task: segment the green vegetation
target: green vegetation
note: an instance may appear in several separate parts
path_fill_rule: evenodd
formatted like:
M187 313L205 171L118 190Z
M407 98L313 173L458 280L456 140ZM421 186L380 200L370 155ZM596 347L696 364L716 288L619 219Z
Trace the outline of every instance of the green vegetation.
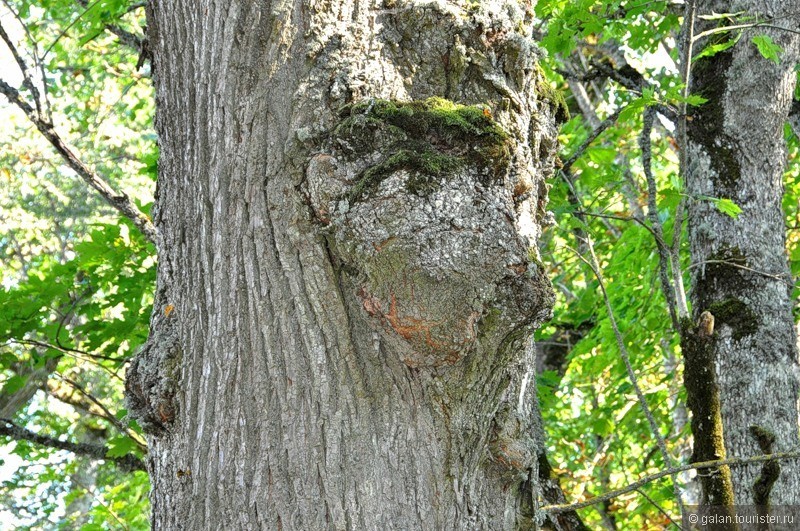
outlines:
M409 191L425 196L438 188L438 178L451 174L467 165L476 168L487 182L501 176L510 159L510 137L492 118L489 108L478 105L462 105L440 98L430 98L422 101L402 102L383 100L368 100L352 106L348 115L336 129L335 137L356 155L369 151L384 154L382 161L366 169L347 196L352 203L370 192L387 176L401 168L413 173L407 183Z
M27 441L0 436L0 460L5 468L0 478L0 522L13 529L148 529L150 483L146 472L124 472L111 461L124 455L145 459L144 439L137 425L127 421L122 396L126 362L147 338L156 264L154 246L73 173L23 115L0 94L0 213L0 409L13 424L42 436L106 448L109 459L103 462ZM42 95L37 59L46 75L48 99L56 131L89 166L117 189L124 189L145 213L152 201L158 152L152 124L154 104L148 68L136 69L139 53L134 42L143 35L144 11L128 1L70 2L51 0L11 0L0 9L3 28L17 47ZM34 101L31 89L25 87L4 43L0 43L4 59L1 79L18 88L25 101ZM105 27L110 23L133 38L127 46ZM32 385L35 392L29 401L16 408L10 405ZM28 34L23 33L9 9L13 9L27 26ZM11 426L2 420L0 430Z
M549 462L571 501L600 495L645 474L666 468L629 382L595 276L578 255L586 256L586 236L593 238L615 316L647 400L673 455L690 455L689 425L680 420L686 411L686 386L709 392L707 404L711 418L719 418L708 376L713 374L702 344L692 353L682 352L661 291L658 254L652 233L631 217L646 219L648 193L640 145L643 111L648 105L659 104L675 109L685 100L693 124L700 124L720 111L718 87L710 61L698 59L692 77L707 80L701 93L684 98L679 69L679 50L673 36L679 33L681 12L665 2L579 2L549 1L536 3L536 15L545 22L540 41L549 54L541 66L551 86L566 93L572 117L561 129L561 160L569 160L591 136L597 125L617 111L622 111L579 156L569 170L574 180L570 186L560 174L553 181L548 208L554 212L558 225L545 233L542 257L558 293L554 319L536 334L541 349L560 362L539 376L539 393L550 444ZM735 214L721 198L688 198L677 167L681 153L675 141L676 130L655 125L651 138L652 168L657 190L655 205L667 245L673 247L675 237L684 239L679 248L685 287L690 290L691 274L701 272L732 288L746 281L747 258L735 249L721 253L706 264L690 267L685 227L675 227L678 211L690 200L709 200ZM618 530L673 528L661 510L677 519L679 514L669 480L662 480L613 501L579 511L589 528L602 528L611 518ZM680 324L680 329L694 331L694 319L705 309L716 317L716 329L730 325L735 340L744 340L761 324L743 300L710 301ZM800 144L795 130L785 128L789 152L783 207L789 228L800 225ZM697 141L717 155L731 190L738 186L742 176L723 133L696 127ZM721 54L740 37L738 32L716 34L710 43L717 48L696 49L695 54ZM797 230L789 230L787 246L795 279L800 272L800 248ZM722 439L713 422L705 432L711 441ZM581 84L585 93L574 95L568 92L568 83ZM724 20L719 25L741 22Z
M547 370L537 376L549 450L542 472L561 483L569 502L595 497L668 466L657 451L627 375L595 275L585 263L587 235L593 239L614 313L649 405L673 455L688 459L689 425L681 420L687 403L684 385L706 394L709 424L695 430L720 443L718 396L709 381L715 371L706 346L716 338L697 338L694 321L685 317L680 328L692 336L682 353L660 288L658 255L651 230L630 219L646 214L648 194L639 142L643 110L652 104L675 110L684 100L675 39L682 23L673 1L644 2L540 0L536 5L536 38L546 51L533 89L562 119L560 160L576 155L569 184L563 173L553 177L549 206L559 224L542 235L540 266L553 281L558 297L553 319L535 334L541 348L549 350ZM145 457L141 429L127 418L122 396L125 365L147 336L156 266L154 246L75 177L62 160L20 114L2 101L0 128L3 140L0 174L0 406L35 383L32 398L5 413L14 425L47 437L106 447L108 459L102 463L3 434L1 459L10 470L0 481L0 520L19 529L144 529L148 528L147 474L123 472L111 462L117 456ZM4 3L26 24L30 37L18 28L8 32L31 64L38 61L46 74L56 130L96 172L127 193L147 213L153 196L158 152L152 121L154 104L148 65L137 69L145 13L139 2L121 1L10 0ZM443 180L468 166L488 183L502 177L511 159L511 138L492 118L492 109L434 98L411 102L365 100L347 109L332 138L352 160L378 160L364 170L347 198L352 202L366 198L385 177L401 169L409 172L408 190L422 196L436 191ZM678 172L679 153L671 124L657 121L651 139L656 211L668 246L677 246L686 285L690 282L688 251L678 213L687 194ZM579 511L592 530L612 521L618 530L665 529L679 513L668 479ZM788 162L783 207L788 226L787 249L794 278L800 276L800 145L796 132L787 126ZM734 340L745 340L761 323L744 301L732 298L707 304L719 327L731 326ZM699 94L690 96L690 117L699 123L721 111L711 63L698 56L695 78L707 81ZM743 179L740 170L718 131L697 129L698 141L717 155L731 190ZM738 283L748 259L734 248L721 253L703 269L721 282ZM453 53L447 83L459 84L472 58ZM780 469L776 463L766 463L754 488L768 494ZM720 34L699 55L723 54L738 35ZM501 312L492 310L478 325L482 340L493 335ZM525 338L520 330L502 342L501 355L511 356ZM753 42L768 61L777 59L781 51L762 37ZM756 426L751 433L765 453L775 436ZM29 101L34 93L21 79L8 80ZM582 106L568 88L570 83L583 83ZM15 18L3 10L2 27L12 28ZM620 111L595 137L595 126ZM722 473L719 496L728 496ZM800 300L796 283L792 299Z

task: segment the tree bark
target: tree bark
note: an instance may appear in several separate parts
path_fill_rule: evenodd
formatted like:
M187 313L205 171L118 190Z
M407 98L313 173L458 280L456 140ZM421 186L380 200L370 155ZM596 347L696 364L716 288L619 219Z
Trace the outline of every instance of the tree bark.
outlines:
M275 0L271 2L177 0L151 3L147 18L157 100L156 122L161 152L154 222L158 230L159 270L150 340L129 368L127 392L130 411L149 434L154 529L531 529L540 493L537 460L544 452L543 433L536 405L531 330L550 314L554 295L534 252L547 201L545 180L553 171L557 120L564 112L537 70L538 51L525 30L530 12L514 1L493 9L445 3Z
M772 28L761 27L745 30L736 46L693 64L691 91L707 98L708 102L695 108L688 123L688 149L687 188L691 199L688 218L693 274L693 310L696 324L685 324L686 383L692 412L696 459L740 457L791 450L798 447L798 354L790 298L792 283L785 254L785 224L781 207L785 153L783 134L795 86L800 40L795 32ZM800 467L791 462L739 467L703 478L705 504L787 505L800 503ZM794 1L746 2L698 1L697 14L744 13L748 21L774 19L771 24L797 31L798 25ZM779 64L762 57L751 39L756 35L767 35L783 48ZM708 198L729 198L743 210L736 219L720 212ZM715 21L701 23L695 33L710 29Z

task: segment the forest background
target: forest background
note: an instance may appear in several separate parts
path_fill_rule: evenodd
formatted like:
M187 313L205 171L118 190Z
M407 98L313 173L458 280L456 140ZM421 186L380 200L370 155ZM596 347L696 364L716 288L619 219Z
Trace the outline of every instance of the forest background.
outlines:
M127 417L122 395L126 363L147 337L155 277L156 251L138 228L87 186L81 167L127 195L141 211L150 211L159 153L153 126L154 101L147 60L142 62L144 3L121 0L34 1L4 0L0 8L2 81L0 175L0 442L6 444L0 452L0 521L14 522L18 529L147 529L149 481L142 465L147 446L139 427ZM691 445L679 343L661 287L661 264L652 226L660 224L666 245L678 255L687 287L692 272L682 214L687 196L681 173L677 125L660 115L642 137L644 109L655 107L677 112L682 105L703 106L704 98L686 93L679 46L685 4L659 1L541 1L537 3L534 35L547 55L541 63L554 94L563 96L560 169L551 183L549 208L554 222L541 241L542 260L558 294L553 319L536 334L540 360L538 379L539 398L548 436L550 461L569 502L585 501L667 468L629 378L613 327L616 321L643 393L672 455L688 461ZM613 529L662 529L679 513L669 477L579 511L587 526ZM800 172L798 124L786 123L788 162L784 179L787 252L793 278L800 274ZM717 53L739 41L742 18L739 13L707 13L725 31L693 57ZM13 96L23 101L44 94L54 129L44 136ZM751 41L765 60L780 61L781 48L767 36L757 36ZM706 197L721 211L735 219L740 208L727 197ZM606 286L607 302L594 270L590 254L594 251Z

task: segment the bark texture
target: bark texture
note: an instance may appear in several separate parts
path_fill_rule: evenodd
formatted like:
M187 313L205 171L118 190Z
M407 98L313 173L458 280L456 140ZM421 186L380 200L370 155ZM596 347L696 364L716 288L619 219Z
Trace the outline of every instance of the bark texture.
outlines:
M695 458L741 457L798 448L798 354L790 298L792 283L785 254L785 227L781 206L785 158L784 129L792 99L800 46L800 36L789 31L760 27L745 31L737 44L728 50L698 61L692 70L692 92L705 96L710 101L695 108L688 124L688 152L687 185L690 196L689 229L693 267L693 309L697 326L687 324L686 379L696 441ZM791 462L734 468L731 472L732 492L724 493L725 473L705 480L705 502L712 504L800 504L800 465ZM797 31L796 3L788 0L771 2L740 1L730 2L698 1L698 14L739 13ZM754 35L767 35L783 48L779 64L763 58L751 40ZM729 198L743 209L736 220L718 211L708 197ZM696 31L708 30L714 22L704 22Z
M129 369L129 407L149 433L154 529L531 529L539 496L537 463L544 450L535 393L532 329L549 315L554 295L533 250L545 217L547 178L552 171L560 106L537 72L537 50L525 29L528 13L518 1L488 7L445 2L176 0L153 2L149 9L149 41L153 55L161 154L154 221L159 233L159 274L150 341Z

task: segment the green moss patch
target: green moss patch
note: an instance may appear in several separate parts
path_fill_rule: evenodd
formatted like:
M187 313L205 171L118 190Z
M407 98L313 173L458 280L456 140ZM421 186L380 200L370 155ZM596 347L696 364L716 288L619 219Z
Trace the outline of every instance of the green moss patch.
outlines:
M690 462L701 462L726 458L726 449L724 444L720 397L715 368L714 337L702 336L696 326L684 319L681 342L684 358L684 383L687 393L687 405L692 412L691 429L694 438L693 453ZM729 467L710 469L708 474L700 475L704 504L729 507L733 505L734 500L731 476Z
M753 498L755 505L762 509L767 508L770 504L770 495L773 487L780 475L780 464L776 461L768 461L762 465L761 473L753 485ZM773 446L776 440L775 434L760 426L753 425L748 428L750 433L757 442L762 453L767 454L773 453Z
M501 176L511 160L511 137L494 121L488 108L481 105L462 105L440 98L430 98L422 101L402 102L387 100L367 100L348 107L346 116L334 132L334 140L353 156L365 155L377 150L385 154L384 158L364 171L348 195L350 202L356 201L376 188L383 179L394 172L403 169L413 174L408 183L409 192L426 195L438 189L441 177L450 175L467 166L477 168L487 184Z
M537 67L539 70L537 78L536 87L537 94L541 100L548 102L554 107L556 121L559 125L565 123L570 120L571 116L567 102L561 92L550 85L540 67Z

